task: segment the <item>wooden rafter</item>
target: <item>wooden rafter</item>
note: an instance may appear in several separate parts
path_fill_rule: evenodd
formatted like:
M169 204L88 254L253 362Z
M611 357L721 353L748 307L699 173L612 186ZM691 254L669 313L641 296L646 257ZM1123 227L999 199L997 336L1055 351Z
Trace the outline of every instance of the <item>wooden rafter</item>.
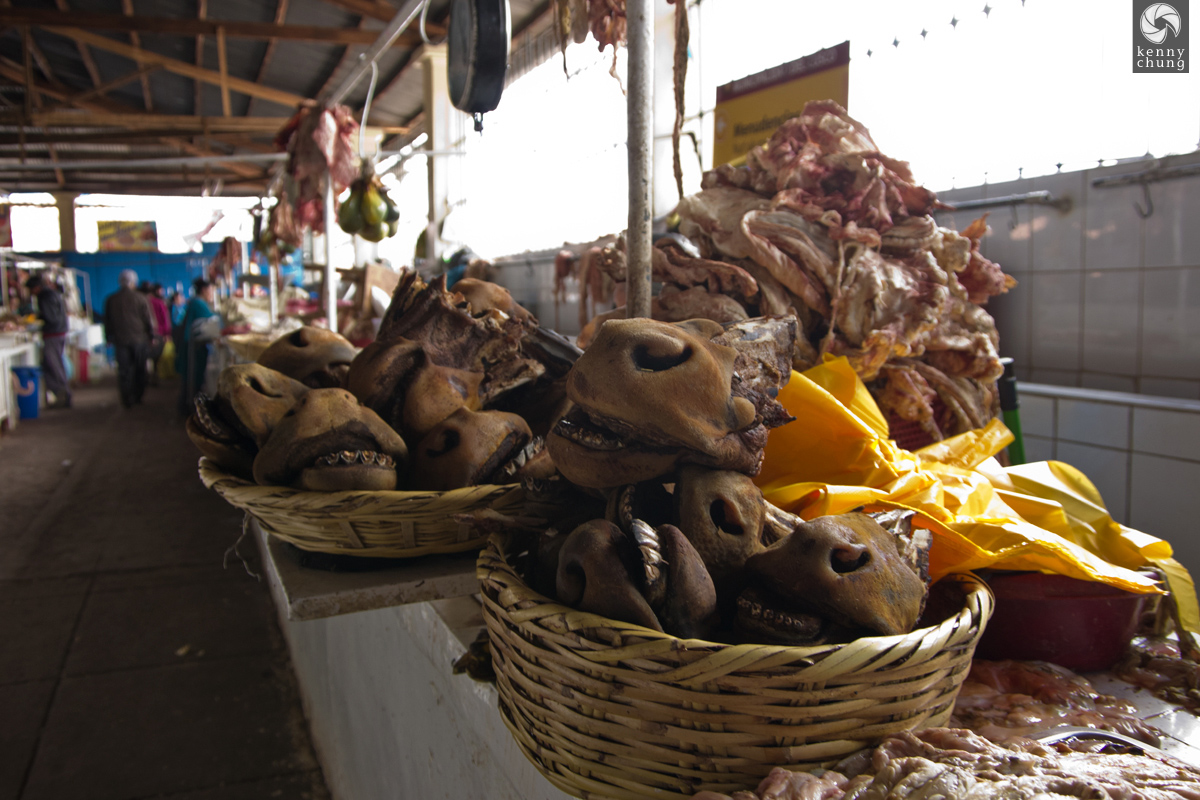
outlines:
M281 22L267 23L237 20L210 20L198 14L197 18L152 17L129 14L121 15L78 11L64 12L48 9L6 7L0 10L0 25L71 26L95 30L125 31L131 34L146 33L188 36L216 36L218 27L224 27L227 36L232 38L271 39L349 45L374 43L379 32L362 27L340 28L324 26L285 24ZM410 47L421 42L419 34L411 32L401 36L393 46ZM444 35L444 25L429 24L426 31L432 36ZM367 14L364 18L375 18Z
M328 75L321 88L315 95L317 97L323 97L333 84L334 80L340 77L340 73L350 60L353 53L362 52L350 46L344 48L337 63ZM359 21L359 28L365 30L364 25L366 17Z
M79 132L25 132L24 138L27 145L43 145L51 144L72 146L94 144L118 144L137 145L154 144L134 140L155 139L185 135L189 132L170 128L150 128L134 130L110 128ZM210 133L210 140L229 147L241 148L262 153L277 152L267 140L272 134L265 131L257 133L231 132ZM0 148L18 144L21 137L15 133L0 133Z
M223 27L218 27L217 32L218 62L223 116L228 117L232 116L228 78L229 80L227 60L225 31Z
M203 82L193 78L194 94L193 113L198 115L202 113L202 104ZM204 68L204 54L203 50L204 38L203 34L196 34L194 55L195 67ZM204 20L207 15L207 0L197 0L197 20Z
M147 75L141 76L141 83L145 107L147 112L154 112L152 94L149 79ZM125 17L133 17L133 11L132 0L122 0L122 10ZM141 49L140 36L136 31L129 31L129 39L134 48ZM76 25L81 24L75 20L71 20L70 24Z
M94 33L80 29L52 27L47 29L61 35L125 57L142 64L155 64L170 72L197 79L218 86L222 85L219 72L202 68L150 51L130 46ZM259 85L246 80L230 76L226 79L230 89L287 106L296 106L304 101L303 97L289 92Z
M356 14L385 22L390 22L398 10L393 6L381 0L324 0L329 4Z
M148 65L121 76L113 80L98 85L93 88L73 96L71 101L81 101L104 95L108 92L132 81L140 78L159 69L158 65Z
M24 118L20 114L0 113L0 124L23 124L34 127L69 127L128 128L132 134L149 130L195 133L208 129L214 134L228 132L273 134L287 122L288 117L209 117L189 115L153 114L126 107L121 111L97 108L86 114L62 110L35 112ZM9 75L14 62L3 59L0 63L0 74ZM74 92L67 89L60 94L65 103ZM401 132L402 128L382 128L385 133ZM43 86L40 91L53 91ZM80 107L86 107L87 101Z
M74 105L82 110L90 112L86 117L90 120L102 116L105 112L117 117L120 112L114 112L114 108L124 108L110 100L99 99L90 101L72 102L73 91L60 84L40 84L34 80L27 88ZM230 170L246 177L261 176L263 172L245 163L231 162L227 165ZM160 141L194 152L188 148L196 147L185 140L175 137L161 137ZM7 59L0 58L0 75L11 78L17 66ZM197 148L207 155L223 155L206 148ZM40 124L35 114L30 122L36 125ZM163 117L167 115L155 115L147 114L147 116ZM125 114L137 118L140 114Z
M100 86L102 82L101 76L89 49L86 45L76 43L76 47L80 55L80 57L92 81L94 87ZM71 13L67 0L56 0L56 6L60 12Z
M279 39L273 37L268 40L256 77L255 82L261 84L265 77L266 72L275 52ZM274 21L276 25L283 25L286 19L288 7L288 0L277 0ZM246 113L248 117L253 111L257 98L251 97Z

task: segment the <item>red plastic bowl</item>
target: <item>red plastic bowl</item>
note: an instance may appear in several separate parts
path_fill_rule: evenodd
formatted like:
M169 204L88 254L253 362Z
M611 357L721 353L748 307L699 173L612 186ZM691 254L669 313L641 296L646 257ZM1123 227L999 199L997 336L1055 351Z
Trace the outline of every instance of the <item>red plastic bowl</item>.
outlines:
M1106 670L1120 659L1135 632L1148 596L1126 592L1102 583L1080 580L1058 574L1022 573L994 573L986 578L996 597L995 610L976 649L976 658L992 660L1044 660L1078 671Z

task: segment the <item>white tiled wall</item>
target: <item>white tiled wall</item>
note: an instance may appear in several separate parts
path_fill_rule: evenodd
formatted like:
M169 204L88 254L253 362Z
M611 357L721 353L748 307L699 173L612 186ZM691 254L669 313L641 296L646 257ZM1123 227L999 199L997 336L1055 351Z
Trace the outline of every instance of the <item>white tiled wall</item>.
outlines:
M938 192L946 203L1044 190L1072 202L1066 213L1047 206L998 207L990 210L991 234L983 240L982 251L1019 282L1008 294L990 300L988 308L999 328L1001 355L1014 357L1018 380L1167 397L1200 399L1200 175L1147 184L1154 213L1143 219L1134 204L1147 208L1142 186L1093 187L1096 178L1142 172L1152 167L1181 166L1200 162L1200 152L1153 161L1141 160L1094 169ZM982 211L940 212L938 222L961 229Z
M1081 470L1097 486L1113 519L1170 542L1178 559L1195 575L1200 576L1200 531L1194 520L1195 495L1200 491L1200 401L1153 398L1143 395L1027 383L1019 383L1020 413L1027 461L1060 460Z

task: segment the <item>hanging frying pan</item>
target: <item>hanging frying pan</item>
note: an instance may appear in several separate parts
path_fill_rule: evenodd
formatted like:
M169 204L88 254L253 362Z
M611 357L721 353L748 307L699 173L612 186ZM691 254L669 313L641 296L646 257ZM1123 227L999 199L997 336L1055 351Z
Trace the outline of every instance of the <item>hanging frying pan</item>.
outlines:
M503 90L510 44L511 24L508 0L451 0L448 36L448 73L449 91L453 106L465 112L475 115L477 129L481 128L480 115L497 107Z

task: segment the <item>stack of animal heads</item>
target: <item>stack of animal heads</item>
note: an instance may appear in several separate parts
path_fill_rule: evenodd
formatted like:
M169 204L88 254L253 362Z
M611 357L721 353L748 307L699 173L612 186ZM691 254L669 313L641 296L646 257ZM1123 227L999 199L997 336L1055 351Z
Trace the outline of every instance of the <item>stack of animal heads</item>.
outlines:
M545 576L552 561L557 599L574 607L686 638L695 637L800 646L846 641L862 636L907 633L917 624L927 595L929 532L911 527L912 512L852 513L805 521L768 504L752 481L742 473L690 466L680 470L672 492L653 482L612 491L605 519L590 520L565 534L542 535L537 572Z
M525 406L542 416L559 413L565 397L560 384L580 351L547 331L500 286L477 280L460 280L460 291L448 292L441 278L428 285L411 271L401 280L375 342L360 352L337 333L306 326L279 338L260 355L257 364L227 369L216 397L199 401L188 430L203 453L235 474L267 483L310 489L387 488L446 490L479 483L507 483L554 474L551 460L521 411ZM267 447L268 434L287 416L280 435ZM543 433L551 420L537 421Z
M286 375L256 363L230 366L222 372L214 398L199 395L186 430L202 454L234 475L261 483L313 490L364 489L394 489L407 461L407 449L402 439L375 414L342 388L311 389Z
M412 489L444 490L477 483L505 483L553 475L553 465L526 419L512 409L499 410L496 406L520 389L531 394L546 373L545 363L524 353L523 343L538 332L537 321L498 285L464 278L453 291L446 291L442 277L427 285L416 273L408 273L398 285L376 340L357 355L349 371L347 388L412 444Z

